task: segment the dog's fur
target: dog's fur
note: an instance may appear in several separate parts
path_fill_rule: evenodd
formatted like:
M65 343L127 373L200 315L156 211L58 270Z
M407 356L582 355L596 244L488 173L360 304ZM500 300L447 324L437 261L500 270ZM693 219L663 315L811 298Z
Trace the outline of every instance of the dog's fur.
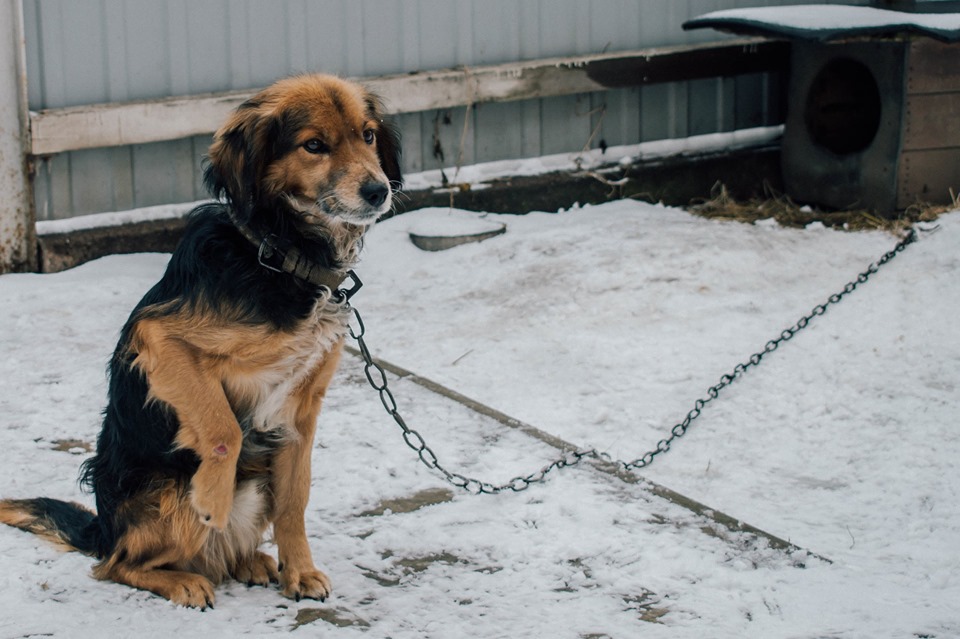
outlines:
M310 488L314 431L324 395L339 360L348 314L328 287L311 284L291 274L272 271L258 262L258 247L238 229L244 226L296 249L312 263L340 275L356 260L364 233L389 207L400 182L398 136L382 119L380 101L359 86L330 76L310 75L283 80L241 104L214 137L204 178L218 202L196 208L161 280L145 295L126 323L109 366L109 396L95 455L84 464L81 481L95 493L97 514L77 504L44 498L0 501L0 521L42 535L64 546L99 558L93 575L159 594L180 605L204 608L214 603L214 585L229 577L252 584L279 583L286 597L323 599L331 592L330 579L315 567L305 532L304 515ZM279 563L257 549L270 525L278 548Z

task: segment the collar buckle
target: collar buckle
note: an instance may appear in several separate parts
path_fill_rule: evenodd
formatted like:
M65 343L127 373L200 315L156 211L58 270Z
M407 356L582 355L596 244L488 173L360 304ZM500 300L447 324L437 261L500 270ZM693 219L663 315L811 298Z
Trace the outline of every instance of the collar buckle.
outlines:
M265 236L260 244L258 252L258 260L259 264L271 271L281 273L284 260L284 254L279 250L277 246L279 239L275 234L270 234Z

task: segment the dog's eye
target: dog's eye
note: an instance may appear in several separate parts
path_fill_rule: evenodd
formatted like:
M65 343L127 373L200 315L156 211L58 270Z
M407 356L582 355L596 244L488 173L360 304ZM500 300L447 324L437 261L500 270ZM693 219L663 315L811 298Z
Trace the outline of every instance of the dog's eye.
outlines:
M373 129L365 129L362 134L364 140L368 145L372 145L375 140L375 133Z
M321 140L314 137L303 144L303 148L308 152L314 154L324 154L329 152L330 150L329 146Z

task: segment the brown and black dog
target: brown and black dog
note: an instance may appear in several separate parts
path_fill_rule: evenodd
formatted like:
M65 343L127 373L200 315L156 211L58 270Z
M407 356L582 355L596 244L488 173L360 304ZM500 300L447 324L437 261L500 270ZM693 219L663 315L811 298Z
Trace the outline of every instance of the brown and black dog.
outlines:
M81 481L96 495L96 514L78 504L45 498L0 501L0 520L98 558L93 576L154 592L178 604L202 608L214 605L214 585L229 577L252 584L279 583L286 597L324 599L331 591L329 578L315 567L303 522L311 483L311 453L320 406L337 365L350 314L338 287L357 257L365 231L389 209L400 183L398 135L383 119L379 100L356 84L323 74L284 79L241 104L214 137L204 178L217 202L196 208L161 280L145 295L124 326L109 368L109 396L95 455L84 464ZM280 562L257 549L271 524Z

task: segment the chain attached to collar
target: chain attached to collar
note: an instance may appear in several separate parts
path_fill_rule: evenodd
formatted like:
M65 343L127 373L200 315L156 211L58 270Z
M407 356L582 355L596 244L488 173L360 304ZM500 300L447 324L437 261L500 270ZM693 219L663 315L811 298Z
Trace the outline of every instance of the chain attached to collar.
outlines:
M654 449L631 461L611 460L609 455L594 448L564 451L563 456L532 473L515 477L505 483L498 485L465 476L445 468L420 434L408 426L398 411L397 402L388 387L386 371L372 356L364 340L366 330L358 311L351 307L357 323L357 329L350 325L350 336L357 341L364 364L364 371L371 387L377 391L385 410L402 430L404 442L418 455L420 461L429 469L439 471L447 482L454 486L475 494L495 494L508 490L519 492L529 488L532 484L545 482L545 476L553 470L576 465L584 458L611 461L624 470L631 471L649 466L659 454L669 451L673 442L685 434L693 421L699 417L704 407L719 396L721 390L743 375L747 370L760 364L765 355L773 352L784 342L789 340L850 293L863 284L884 265L917 239L917 232L911 228L902 240L837 293L830 296L825 302L814 307L810 313L801 317L793 326L782 331L779 336L767 342L762 351L754 354L745 362L735 366L731 373L723 375L718 383L707 390L707 397L698 399L682 421L673 426L668 437L659 441Z

